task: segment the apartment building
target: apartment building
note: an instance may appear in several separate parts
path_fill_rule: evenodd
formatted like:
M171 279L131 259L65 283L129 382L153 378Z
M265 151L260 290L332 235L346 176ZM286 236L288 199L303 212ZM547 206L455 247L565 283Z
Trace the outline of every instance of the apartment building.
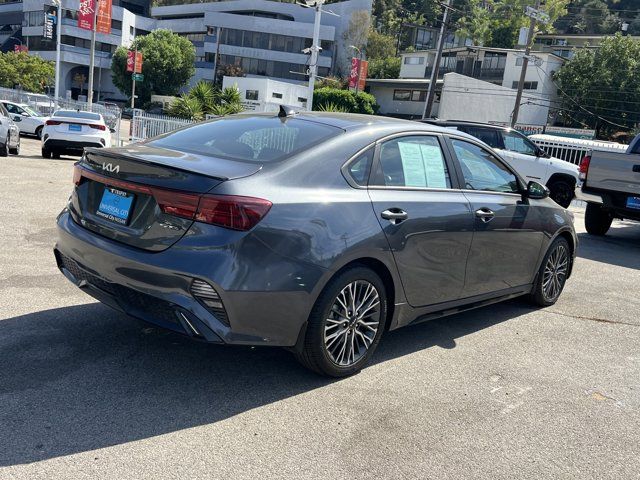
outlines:
M568 59L572 58L576 50L585 48L592 49L598 49L603 38L609 37L612 35L584 34L538 34L534 40L534 44L532 49L536 52L547 52ZM632 36L633 40L640 41L640 36Z
M97 33L94 82L94 99L124 99L112 83L110 72L111 58L117 47L130 45L137 36L144 35L155 29L169 29L189 39L196 48L196 73L191 80L192 84L201 79L213 80L214 64L219 53L218 65L231 64L240 65L246 74L261 75L296 82L304 82L310 56L301 51L311 46L315 11L295 3L285 3L267 0L228 0L192 3L176 0L113 0L112 25L111 34ZM50 60L55 59L55 42L43 40L44 7L48 0L26 0L10 3L0 0L0 44L4 51L11 49L16 41L28 46L30 54ZM62 0L61 77L63 94L69 91L73 97L86 93L88 85L89 51L91 32L77 27L77 12L80 0ZM326 6L332 13L322 15L320 34L322 51L318 60L318 74L322 76L334 73L347 73L350 53L344 44L344 33L348 28L351 15L358 10L371 11L372 0L347 0ZM6 31L4 43L2 35Z

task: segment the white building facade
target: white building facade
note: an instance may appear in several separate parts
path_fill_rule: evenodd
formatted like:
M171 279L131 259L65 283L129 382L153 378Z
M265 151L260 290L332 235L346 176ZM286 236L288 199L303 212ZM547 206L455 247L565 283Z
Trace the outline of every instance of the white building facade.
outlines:
M144 35L156 29L168 29L189 39L196 48L196 73L191 80L192 84L201 79L213 80L216 56L219 52L218 67L227 64L239 65L246 74L305 82L309 58L302 50L311 46L315 11L297 4L263 0L230 0L184 4L177 0L161 0L152 7L150 0L113 0L112 34L97 34L94 99L121 99L122 95L111 82L110 68L112 56L118 46L128 47L137 36ZM86 92L88 81L89 49L91 32L77 27L77 12L80 0L63 0L61 60L62 93L70 89L73 97ZM43 41L43 10L48 0L24 0L7 4L0 3L0 47L3 33L5 37L18 34L30 53L52 61L55 57L55 42ZM336 15L324 14L321 21L320 38L322 49L318 61L318 74L323 76L333 73L345 73L350 53L344 44L344 33L354 12L360 10L371 11L372 0L348 0L332 4L330 10ZM16 18L21 18L21 31L16 31Z

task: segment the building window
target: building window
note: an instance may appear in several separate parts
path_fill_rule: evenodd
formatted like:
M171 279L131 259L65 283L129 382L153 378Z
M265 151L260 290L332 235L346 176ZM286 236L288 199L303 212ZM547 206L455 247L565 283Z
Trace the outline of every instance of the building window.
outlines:
M411 98L411 91L409 90L394 90L393 99L396 101L409 101Z
M283 95L281 93L273 92L272 95L273 98L282 99L283 97Z
M537 90L538 86L538 82L536 81L526 81L525 80L523 89L526 90ZM513 81L512 86L513 89L517 89L518 87L519 82L517 81Z
M250 100L258 100L258 90L246 90L245 95L245 99Z
M297 101L301 103L306 104L307 100L307 98L301 97L297 97Z
M404 64L407 65L423 65L425 60L424 57L405 57L404 60Z
M135 36L135 28L132 26L130 26L130 36Z
M519 57L515 59L517 60L516 61L515 65L518 66L522 66L523 64L523 59L524 61L523 57Z

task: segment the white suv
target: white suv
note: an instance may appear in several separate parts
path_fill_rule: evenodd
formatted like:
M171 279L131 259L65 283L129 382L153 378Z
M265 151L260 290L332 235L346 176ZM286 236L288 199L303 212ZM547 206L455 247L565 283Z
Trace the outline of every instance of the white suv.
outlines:
M547 154L524 135L513 129L496 125L452 120L425 120L425 122L436 125L459 130L474 136L491 147L501 156L527 181L532 180L547 186L550 191L550 197L557 203L565 208L569 206L574 196L575 187L578 182L579 169L577 165L552 157Z
M81 155L85 147L97 147L102 148L111 146L111 134L101 114L83 111L63 110L58 110L46 121L42 135L42 158L59 158L61 154Z

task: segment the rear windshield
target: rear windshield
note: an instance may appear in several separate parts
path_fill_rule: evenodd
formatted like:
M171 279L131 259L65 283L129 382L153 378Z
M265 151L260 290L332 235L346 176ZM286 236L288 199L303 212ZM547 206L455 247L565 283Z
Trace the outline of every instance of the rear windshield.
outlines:
M293 155L343 132L339 128L293 118L282 120L278 117L256 116L237 116L223 118L170 133L157 139L150 141L147 145L231 159L261 162L277 161Z
M80 111L57 111L52 115L55 117L74 118L78 118L92 120L101 120L101 115L96 113Z

